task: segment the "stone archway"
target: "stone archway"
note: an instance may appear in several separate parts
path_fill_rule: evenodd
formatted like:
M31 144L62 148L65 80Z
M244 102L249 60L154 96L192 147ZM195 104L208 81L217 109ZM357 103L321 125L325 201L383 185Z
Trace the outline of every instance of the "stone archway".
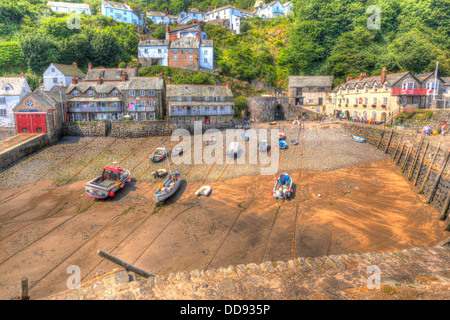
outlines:
M274 120L276 121L285 120L285 118L284 111L282 106L278 104L275 108L274 113Z
M381 115L381 120L379 121L383 122L386 122L386 112L382 112Z
M350 113L347 109L345 112L345 117L346 119L350 119Z

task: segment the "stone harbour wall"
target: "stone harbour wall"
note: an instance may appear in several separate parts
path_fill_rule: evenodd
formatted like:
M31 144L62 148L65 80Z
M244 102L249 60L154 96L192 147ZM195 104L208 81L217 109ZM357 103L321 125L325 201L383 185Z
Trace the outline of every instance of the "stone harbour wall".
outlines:
M432 248L415 248L392 252L336 255L318 257L296 258L285 262L281 261L275 262L267 261L260 264L252 264L224 267L217 269L197 270L172 273L167 276L155 275L145 278L123 269L117 269L107 273L98 270L99 275L90 281L81 285L80 289L71 290L47 297L46 300L132 300L136 299L155 300L218 300L253 300L270 299L274 300L293 299L355 299L348 290L361 288L362 296L357 298L370 299L369 295L378 293L378 299L388 299L393 290L401 286L415 289L410 298L421 299L431 291L429 285L420 289L418 279L436 279L438 288L437 299L449 299L448 291L449 287L448 281L450 274L450 255L449 238ZM379 290L374 289L368 290L369 267L379 267L380 285Z
M88 136L99 137L103 137L107 135L107 121L91 121L87 122L65 122L63 125L63 136L80 136L84 137Z
M366 138L366 141L391 156L392 161L396 163L403 174L417 187L418 193L423 194L430 203L435 206L437 210L441 211L443 221L448 215L448 201L450 201L450 157L446 156L449 152L447 148L433 141L427 136L404 130L392 129L380 126L344 123L341 125L351 133ZM450 223L446 230L450 232Z

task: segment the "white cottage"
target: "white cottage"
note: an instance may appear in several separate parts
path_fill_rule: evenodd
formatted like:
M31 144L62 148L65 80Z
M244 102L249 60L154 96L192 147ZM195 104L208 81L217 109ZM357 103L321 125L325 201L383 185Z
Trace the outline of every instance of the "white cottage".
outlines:
M71 82L73 77L76 77L78 81L84 81L85 75L78 67L76 61L71 65L67 65L56 63L51 63L49 67L46 70L43 75L44 89L47 90L51 90L55 86L68 86Z
M27 93L32 92L28 84L24 74L22 73L20 77L0 77L0 127L14 127L15 123L13 109Z

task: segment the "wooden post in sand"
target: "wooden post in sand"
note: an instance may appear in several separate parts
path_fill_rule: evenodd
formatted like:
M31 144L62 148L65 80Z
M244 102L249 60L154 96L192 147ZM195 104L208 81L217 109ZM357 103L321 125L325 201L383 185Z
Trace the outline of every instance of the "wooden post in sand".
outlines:
M439 151L440 147L440 142L438 146L438 147L434 156L433 157L432 162L431 162L426 175L422 183L422 185L418 192L419 194L423 193L423 190L425 186L425 184L431 171L434 161Z
M394 161L397 153L400 146L400 142L402 141L403 137L404 134L403 133L399 140L395 151L392 158L392 161Z
M450 150L447 150L444 160L440 169L435 179L431 189L429 193L427 198L426 203L430 203L434 195L441 176L444 170L448 160L448 158L450 154Z
M128 263L112 255L101 250L98 250L97 253L100 256L106 259L123 267L127 270L129 270L146 278L152 277L153 275L148 272Z
M422 144L424 140L424 136L423 135L420 141L419 145L417 149L416 154L413 161L412 165L410 169L410 171L408 175L408 180L411 180L414 170L415 167L419 156L420 155L420 151Z
M405 157L404 161L401 167L401 172L403 173L405 171L408 161L408 160L410 156L410 154L413 148L413 145L411 145L406 154Z
M381 143L382 139L384 135L385 129L385 127L384 127L377 145L377 148L378 150Z
M402 155L405 144L406 143L403 143L401 148L400 151L398 158L396 161L396 164L399 164L401 158L401 154Z
M21 290L20 299L23 300L29 300L28 289L28 279L27 277L23 277L21 280Z
M392 127L390 134L385 148L385 152L383 153L387 154L390 144L393 134L393 129Z
M447 210L449 206L450 202L450 192L448 192L446 200L442 209L440 220L444 221L447 217Z
M429 143L429 141L427 141L425 148L424 153L422 157L418 168L417 171L415 179L413 183L414 186L416 186L418 179L424 159L426 155L426 153Z

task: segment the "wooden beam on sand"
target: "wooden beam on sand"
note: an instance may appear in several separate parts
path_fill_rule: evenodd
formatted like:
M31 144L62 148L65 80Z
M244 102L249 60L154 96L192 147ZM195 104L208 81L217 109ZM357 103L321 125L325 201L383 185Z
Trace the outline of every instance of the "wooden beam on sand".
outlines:
M382 130L381 136L378 142L377 148L378 150L381 143L382 139L384 135L385 129L385 127L383 127L383 132Z
M441 214L440 220L444 221L447 217L447 210L449 206L450 202L450 192L448 192L447 195L446 200L442 209Z
M419 194L423 193L423 190L425 186L425 184L431 171L432 167L434 163L434 161L439 151L440 147L440 142L436 151L436 152L433 157L432 162L431 162L426 175L422 183L422 185L418 192Z
M429 143L428 139L427 141L424 152L418 167L415 179L413 183L414 186L416 186L418 179L424 159L425 158Z
M412 166L411 165L410 171L408 175L408 180L411 180L412 178L413 173L418 159L420 154L420 150L422 146L424 140L424 136L422 135L419 145L417 149L416 154L413 161Z
M446 154L440 169L435 179L431 189L429 193L427 198L426 203L430 203L434 195L441 176L445 168L450 154L450 150L447 150Z
M401 148L397 161L396 159L396 164L399 164L401 157L402 154L404 149L405 143L403 143Z
M385 148L385 152L383 153L387 154L390 144L393 134L393 130L394 131L392 127L387 143L387 144Z
M123 267L127 270L129 270L133 272L146 278L153 277L153 275L148 272L128 263L112 255L101 250L98 250L97 253L100 256L110 261Z
M392 158L392 161L394 161L397 153L400 146L400 144L403 139L403 137L404 133L403 133L399 140L396 148Z
M407 165L411 152L413 148L413 145L411 145L407 151L407 153L406 153L404 161L401 167L401 171L403 174L405 170L407 166Z

